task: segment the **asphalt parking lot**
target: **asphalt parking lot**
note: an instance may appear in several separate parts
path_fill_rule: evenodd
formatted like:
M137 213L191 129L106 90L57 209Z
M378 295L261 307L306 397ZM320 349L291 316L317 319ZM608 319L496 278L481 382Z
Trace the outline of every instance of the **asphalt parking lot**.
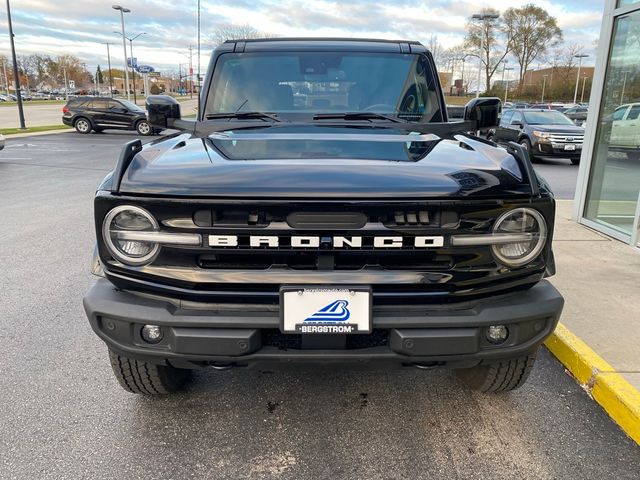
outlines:
M82 296L93 282L89 267L93 243L92 197L97 184L115 163L121 144L133 137L127 134L82 135L68 133L10 139L0 155L0 342L0 368L0 479L61 478L126 478L431 479L543 479L566 478L597 479L637 479L640 468L640 449L617 427L546 351L542 351L529 383L520 390L501 396L468 393L446 370L378 369L347 370L336 368L277 370L257 369L199 373L186 393L167 398L147 399L125 393L110 372L105 345L91 332L81 305ZM569 198L578 168L555 160L536 165L562 198Z

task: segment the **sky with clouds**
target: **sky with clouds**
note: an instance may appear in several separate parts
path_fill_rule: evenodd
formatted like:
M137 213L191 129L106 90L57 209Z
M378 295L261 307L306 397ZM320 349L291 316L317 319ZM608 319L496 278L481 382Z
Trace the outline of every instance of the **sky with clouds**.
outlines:
M374 1L370 0L222 0L210 1L202 0L202 47L201 65L204 72L212 48L211 33L220 24L248 24L259 30L282 36L328 36L382 38L416 40L426 43L433 33L445 47L455 46L463 40L466 19L472 13L489 6L501 11L531 3L543 8L556 18L563 31L566 42L583 44L586 52L591 54L587 64L592 64L605 0L558 0L554 1L510 0L473 1L415 0ZM53 55L69 53L79 56L92 71L98 63L106 68L107 58L105 42L111 42L112 67L121 67L123 60L121 37L112 32L121 30L119 12L112 9L113 0L11 0L14 33L18 54L44 53ZM121 4L132 11L125 15L127 36L147 32L134 42L134 53L141 63L152 65L161 70L177 70L178 63L188 63L188 46L197 44L197 0L122 0ZM8 28L5 2L1 2L0 10L0 54L9 55Z

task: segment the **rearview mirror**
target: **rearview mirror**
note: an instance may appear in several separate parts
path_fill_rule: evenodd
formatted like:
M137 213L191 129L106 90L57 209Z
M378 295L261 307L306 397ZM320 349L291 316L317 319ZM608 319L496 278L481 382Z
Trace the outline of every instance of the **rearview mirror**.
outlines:
M465 105L464 116L464 121L471 121L476 123L476 130L480 130L498 127L501 108L501 101L499 98L489 97L484 98L477 98L470 101Z
M173 125L174 121L181 118L180 105L174 98L168 95L149 95L146 99L147 116L150 124L155 127L162 128L169 128Z

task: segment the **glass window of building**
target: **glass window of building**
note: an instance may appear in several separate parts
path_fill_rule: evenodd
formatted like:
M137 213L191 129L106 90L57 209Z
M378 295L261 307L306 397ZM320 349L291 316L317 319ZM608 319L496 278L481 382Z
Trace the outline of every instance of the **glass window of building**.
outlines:
M588 219L626 235L631 234L640 188L640 10L615 19L612 43L606 71L604 89L598 120L598 127L593 161L591 169L584 216Z

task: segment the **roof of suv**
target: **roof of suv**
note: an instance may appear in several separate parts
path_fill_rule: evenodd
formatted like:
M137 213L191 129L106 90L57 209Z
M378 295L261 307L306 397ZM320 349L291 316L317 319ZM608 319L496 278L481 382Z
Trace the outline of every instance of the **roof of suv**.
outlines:
M293 37L289 38L274 38L244 39L226 40L223 45L235 44L237 52L240 45L242 51L281 50L290 50L294 47L300 50L317 50L320 48L340 51L355 50L359 51L411 53L421 53L427 50L420 42L404 40L370 39L346 38L314 38Z

